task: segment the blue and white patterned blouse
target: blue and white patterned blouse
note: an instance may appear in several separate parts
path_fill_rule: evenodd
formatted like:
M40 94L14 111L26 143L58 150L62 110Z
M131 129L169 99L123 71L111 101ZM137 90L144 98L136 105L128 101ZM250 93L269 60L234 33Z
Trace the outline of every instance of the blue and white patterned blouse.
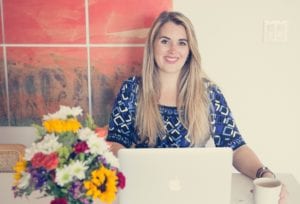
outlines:
M115 101L109 123L109 127L107 141L117 142L128 148L133 145L136 147L148 147L147 142L141 141L135 127L135 120L137 101L137 96L140 78L138 77L131 77L123 83ZM216 147L230 147L234 150L246 143L241 136L235 123L230 110L223 95L216 85L208 85L209 97L211 101L210 116L211 114L211 136L213 139ZM187 133L187 130L180 121L176 107L163 106L161 104L159 107L166 131L167 135L158 137L155 147L189 147L190 143L189 139L185 137Z

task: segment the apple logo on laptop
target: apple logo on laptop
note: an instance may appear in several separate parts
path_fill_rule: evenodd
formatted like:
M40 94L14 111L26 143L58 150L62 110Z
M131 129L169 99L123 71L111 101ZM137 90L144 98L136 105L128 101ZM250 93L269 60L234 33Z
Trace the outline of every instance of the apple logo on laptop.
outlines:
M181 188L181 182L179 178L177 177L173 178L172 177L169 181L169 190L172 191L176 191L176 192L181 190L182 186Z

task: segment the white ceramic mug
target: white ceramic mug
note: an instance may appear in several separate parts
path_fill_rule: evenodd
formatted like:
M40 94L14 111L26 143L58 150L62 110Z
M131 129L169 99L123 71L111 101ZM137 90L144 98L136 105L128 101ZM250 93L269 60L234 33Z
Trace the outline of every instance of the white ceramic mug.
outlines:
M281 181L277 179L271 178L258 178L253 181L254 185L254 198L255 204L278 204L281 189L282 185Z

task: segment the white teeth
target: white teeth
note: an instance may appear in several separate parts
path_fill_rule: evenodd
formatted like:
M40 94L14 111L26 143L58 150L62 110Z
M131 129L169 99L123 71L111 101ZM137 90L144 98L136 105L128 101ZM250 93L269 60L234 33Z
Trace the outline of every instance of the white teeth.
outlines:
M175 62L179 59L176 57L165 57L166 61L171 62Z

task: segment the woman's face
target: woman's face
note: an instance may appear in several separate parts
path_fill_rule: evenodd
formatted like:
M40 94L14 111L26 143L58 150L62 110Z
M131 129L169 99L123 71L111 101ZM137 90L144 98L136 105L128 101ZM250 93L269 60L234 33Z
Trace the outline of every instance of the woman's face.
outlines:
M187 59L189 52L189 46L185 29L182 25L177 25L172 22L166 22L161 28L154 42L154 56L155 60L160 72L170 73L174 73L179 74L181 69L185 63Z

